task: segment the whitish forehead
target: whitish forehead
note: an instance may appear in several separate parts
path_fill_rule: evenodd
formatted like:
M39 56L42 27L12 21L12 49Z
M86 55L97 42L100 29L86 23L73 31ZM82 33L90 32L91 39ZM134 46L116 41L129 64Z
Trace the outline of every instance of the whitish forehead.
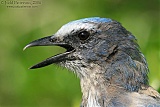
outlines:
M94 17L92 18L86 18L70 22L64 25L57 31L56 35L59 36L63 36L69 34L74 31L75 32L82 29L90 30L96 28L97 27L96 24L101 23L105 23L113 21L110 19L104 18Z

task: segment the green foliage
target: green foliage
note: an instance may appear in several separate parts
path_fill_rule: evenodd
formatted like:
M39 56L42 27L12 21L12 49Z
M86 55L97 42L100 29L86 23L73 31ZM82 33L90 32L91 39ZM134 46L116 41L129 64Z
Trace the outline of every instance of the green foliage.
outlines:
M0 3L0 34L1 32L0 46L0 107L9 107L13 106L18 107L28 106L37 107L78 107L80 104L81 94L80 90L79 81L74 74L67 70L56 65L49 66L41 69L32 70L26 69L31 65L53 55L65 51L61 48L57 47L38 47L33 49L29 49L23 52L23 48L26 44L35 39L50 35L57 31L62 25L70 21L81 18L97 16L111 18L121 22L123 26L135 35L138 40L141 50L144 54L148 62L150 71L149 76L151 86L160 91L160 38L159 5L159 0L101 0L54 0L52 1L42 1L42 4L35 8L9 8L4 4Z

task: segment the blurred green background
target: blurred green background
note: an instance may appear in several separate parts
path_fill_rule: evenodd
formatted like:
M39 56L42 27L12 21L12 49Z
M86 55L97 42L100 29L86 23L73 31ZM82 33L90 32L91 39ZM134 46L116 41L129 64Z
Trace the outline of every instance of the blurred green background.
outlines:
M45 1L43 0L41 5L34 5L39 7L33 8L14 8L6 7L9 5L14 6L11 4L4 4L4 1L0 1L0 69L0 107L68 107L79 107L81 100L81 93L80 89L79 80L73 73L57 65L53 65L40 69L33 70L29 70L28 67L46 58L56 54L64 51L64 49L57 47L40 47L29 49L25 51L22 50L25 45L30 42L36 39L53 34L64 24L70 21L81 18L97 16L111 18L121 22L124 27L135 35L141 48L142 53L143 52L147 59L150 71L149 76L151 86L160 91L160 16L160 7L160 0L51 0Z

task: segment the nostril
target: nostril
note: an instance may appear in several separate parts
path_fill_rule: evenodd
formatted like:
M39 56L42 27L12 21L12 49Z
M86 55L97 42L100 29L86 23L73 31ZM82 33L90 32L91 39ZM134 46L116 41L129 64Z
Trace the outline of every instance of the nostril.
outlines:
M49 41L52 42L56 42L58 40L55 38L50 38Z

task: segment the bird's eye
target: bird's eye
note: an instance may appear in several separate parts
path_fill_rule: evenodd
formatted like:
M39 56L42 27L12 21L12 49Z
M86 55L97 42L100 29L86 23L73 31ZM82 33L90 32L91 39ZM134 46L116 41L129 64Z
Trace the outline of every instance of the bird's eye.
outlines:
M80 40L86 40L90 35L90 33L86 31L83 31L79 33L78 36Z

